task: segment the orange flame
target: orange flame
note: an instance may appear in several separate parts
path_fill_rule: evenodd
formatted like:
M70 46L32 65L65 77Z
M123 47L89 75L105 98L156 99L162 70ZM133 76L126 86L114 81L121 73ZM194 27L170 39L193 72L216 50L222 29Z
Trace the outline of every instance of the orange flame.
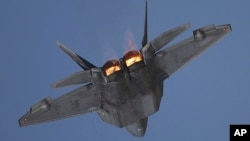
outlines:
M140 53L137 51L129 51L124 57L126 66L129 67L134 64L138 62L142 61L142 57Z
M125 49L124 47L126 53L127 52L133 50L138 50L138 48L136 42L134 41L134 37L131 31L127 31L125 34Z
M111 60L107 61L103 67L106 74L106 76L108 76L120 70L121 70L121 66L118 60Z

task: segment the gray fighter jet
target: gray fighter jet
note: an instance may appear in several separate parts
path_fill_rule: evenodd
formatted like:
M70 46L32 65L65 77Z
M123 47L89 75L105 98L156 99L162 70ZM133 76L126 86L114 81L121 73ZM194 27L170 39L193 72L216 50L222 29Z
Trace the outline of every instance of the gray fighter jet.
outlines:
M78 84L83 84L80 87L53 100L48 97L33 105L27 113L19 119L19 125L23 126L55 120L96 111L102 120L120 128L125 127L129 133L135 136L140 137L144 136L147 126L148 117L159 110L161 99L163 95L163 88L164 80L169 77L188 62L200 54L225 35L232 31L230 24L216 26L214 25L209 25L205 27L194 30L192 36L171 46L164 48L167 44L191 26L188 23L174 28L161 34L150 42L147 41L147 1L146 3L144 34L142 42L142 48L139 50L132 50L127 52L123 57L118 60L109 60L101 67L97 67L83 58L68 49L62 44L57 41L57 45L77 63L84 70L75 73L54 84L52 88L56 88Z

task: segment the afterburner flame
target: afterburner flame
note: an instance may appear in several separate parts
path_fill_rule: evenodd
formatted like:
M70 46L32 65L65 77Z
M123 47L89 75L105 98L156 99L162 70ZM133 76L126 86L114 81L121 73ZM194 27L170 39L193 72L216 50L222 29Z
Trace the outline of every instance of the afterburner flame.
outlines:
M138 62L142 61L142 57L140 53L137 51L129 51L124 57L125 63L127 67L129 67L134 64Z
M123 51L127 52L133 50L137 50L138 48L136 42L134 41L134 37L132 32L130 30L126 32L125 35L125 45L124 49L126 49Z
M120 70L121 70L121 66L118 60L109 60L111 61L107 61L103 67L105 72L106 76L108 76Z

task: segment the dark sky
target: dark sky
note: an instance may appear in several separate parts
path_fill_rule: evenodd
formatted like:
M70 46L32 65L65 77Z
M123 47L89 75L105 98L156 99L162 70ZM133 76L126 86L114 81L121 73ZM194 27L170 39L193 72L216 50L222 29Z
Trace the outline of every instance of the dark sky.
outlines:
M43 124L20 128L17 121L28 110L31 105L48 96L55 98L75 88L71 87L55 90L50 89L51 84L74 72L82 70L73 61L56 46L56 41L60 41L68 47L98 66L102 66L107 59L120 58L125 53L128 39L134 40L139 49L143 32L144 9L145 5L144 0L128 0L124 1L110 0L67 0L62 1L58 0L51 1L47 0L40 1L28 0L0 0L0 7L0 85L0 105L1 109L0 124L0 141L15 140L46 141L54 140L59 141L69 140L80 141L90 140L94 141L107 140L142 140L149 141L156 140L179 141L187 140L198 141L229 141L229 124L250 124L250 54L249 37L250 29L250 2L246 0L209 0L204 1L196 0L189 1L183 0L149 0L148 4L149 26L149 39L151 40L161 33L176 26L190 22L192 27L174 41L179 41L192 35L192 30L211 24L217 25L231 23L233 31L218 42L211 48L165 81L164 86L164 94L159 112L150 117L146 134L142 139L133 137L124 129L120 129L101 121L99 117L94 113Z

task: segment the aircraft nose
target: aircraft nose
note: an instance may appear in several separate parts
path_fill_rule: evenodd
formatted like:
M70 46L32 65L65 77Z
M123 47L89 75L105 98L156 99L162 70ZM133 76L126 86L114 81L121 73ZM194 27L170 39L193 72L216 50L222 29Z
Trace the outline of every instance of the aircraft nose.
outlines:
M126 126L127 131L134 136L139 137L143 137L145 134L145 130L146 132L145 128L140 128L139 126L139 128L134 126L132 127L131 125L127 125L129 126Z
M126 127L127 131L133 135L137 137L143 137L145 134L147 126L147 122L148 118L143 118L145 119L141 119L136 122L131 124L127 126Z
M135 136L139 137L143 137L145 134L145 130L146 132L145 128L138 128L137 130L137 134Z

